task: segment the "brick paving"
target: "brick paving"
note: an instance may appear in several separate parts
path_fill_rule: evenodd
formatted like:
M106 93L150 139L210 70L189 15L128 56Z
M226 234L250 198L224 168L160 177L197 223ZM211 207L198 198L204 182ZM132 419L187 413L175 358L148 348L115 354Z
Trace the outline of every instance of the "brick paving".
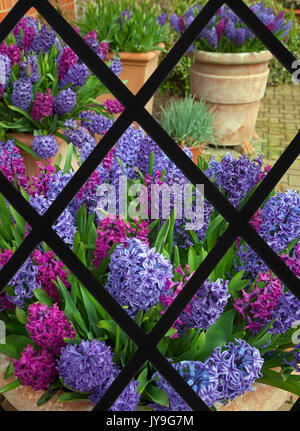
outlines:
M256 126L256 130L260 137L262 142L261 149L267 161L272 165L281 154L287 146L296 135L300 128L300 85L289 84L276 87L268 87L264 98L262 101ZM299 156L287 173L283 178L278 188L284 190L287 188L296 188L300 193L300 158Z

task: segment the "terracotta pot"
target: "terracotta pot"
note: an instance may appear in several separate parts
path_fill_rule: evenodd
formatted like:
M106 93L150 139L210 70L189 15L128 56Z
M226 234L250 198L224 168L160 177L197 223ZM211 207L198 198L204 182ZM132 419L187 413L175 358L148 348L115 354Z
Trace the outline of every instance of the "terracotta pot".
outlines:
M187 147L192 151L193 155L193 162L196 164L198 164L198 156L201 156L203 153L205 147L205 143L198 146Z
M39 399L43 394L43 390L34 391L28 387L18 387L3 394L6 399L16 410L23 411L92 411L93 405L88 401L79 401L61 402L57 399L60 393L58 392L45 404L39 408L36 404ZM218 411L275 411L285 402L290 399L291 395L290 393L274 387L258 383L253 384L255 392L248 392L231 402L226 406L218 405ZM6 355L0 354L0 388L6 385L15 378L4 379L4 373L9 363L9 359Z
M40 407L37 406L37 402L43 394L43 390L34 391L29 387L22 387L20 386L3 394L6 399L16 410L23 411L89 411L93 409L93 404L89 401L78 401L62 402L58 401L58 397L61 392L57 392L48 402ZM14 376L8 379L4 379L4 373L9 363L8 357L0 353L0 388L6 385L15 379Z
M245 141L250 142L255 132L255 126L261 100L265 93L269 72L268 64L273 55L268 51L262 51L258 53L216 53L201 51L197 51L195 62L191 64L190 73L191 93L194 95L196 100L204 99L205 102L214 109L214 121L213 125L218 132L216 139L216 144L224 146L234 146L243 144Z
M119 52L119 54L123 69L119 76L119 80L127 80L126 87L134 94L136 94L158 66L158 62L161 52L159 49L145 53L125 52ZM116 99L109 93L105 93L96 99L99 103L103 104L108 99ZM153 101L153 96L145 106L148 112L152 113ZM110 52L105 59L109 60L114 56ZM159 43L158 47L164 47L164 43ZM120 114L116 114L117 117Z
M27 174L30 178L38 173L38 169L37 161L28 153L20 148L20 152L23 158ZM50 159L51 164L55 164L60 154L61 156L61 161L60 166L63 167L65 162L67 153L68 145L62 138L56 137L56 139L58 146L58 151L55 156ZM34 137L32 134L18 133L9 133L9 135L18 140L30 148L32 148L32 142ZM74 159L72 162L72 167L76 170L78 169L78 165ZM46 165L46 159L42 159L41 161L43 165Z
M299 24L300 22L300 9L294 9L294 11L293 11L297 18Z
M254 392L248 391L225 406L218 405L218 411L275 411L279 409L284 403L290 399L291 393L278 388L267 385L260 383L254 383L252 387L256 390Z

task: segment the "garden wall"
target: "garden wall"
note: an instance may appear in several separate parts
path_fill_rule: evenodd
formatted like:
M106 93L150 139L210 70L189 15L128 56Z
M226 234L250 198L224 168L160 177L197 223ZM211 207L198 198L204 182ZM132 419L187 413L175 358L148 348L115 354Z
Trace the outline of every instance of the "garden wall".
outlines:
M74 6L75 0L54 0L50 2L54 5L55 7L61 11L63 15L67 18L73 17L74 11ZM10 10L17 2L17 0L0 0L0 20L1 22L6 15L7 15ZM31 8L27 15L34 16L32 17L37 17L38 14L34 8Z

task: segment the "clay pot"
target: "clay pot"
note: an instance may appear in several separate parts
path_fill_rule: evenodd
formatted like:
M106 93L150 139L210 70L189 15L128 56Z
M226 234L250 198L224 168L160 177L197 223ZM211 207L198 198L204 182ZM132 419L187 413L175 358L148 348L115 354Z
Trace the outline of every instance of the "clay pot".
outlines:
M28 153L20 148L20 154L22 155L27 174L30 178L38 173L38 168L37 161ZM58 151L55 156L53 156L50 160L53 165L55 164L60 154L61 158L60 166L63 167L65 162L67 153L68 145L62 138L56 136L56 140L58 145ZM21 142L30 148L32 148L32 142L34 137L33 134L19 133L9 133L9 135ZM79 168L74 159L71 164L75 170ZM42 164L46 166L46 159L41 159Z
M3 394L8 402L17 410L22 411L90 411L93 409L93 405L89 400L78 401L62 402L58 401L58 397L61 392L59 391L45 404L40 407L37 406L37 402L43 394L43 390L34 391L28 386L24 387L20 386ZM0 388L6 385L16 378L12 377L8 379L4 379L4 373L9 363L9 359L6 355L0 354Z
M21 386L3 394L6 399L16 410L23 411L91 411L94 405L88 401L80 401L60 402L57 398L61 392L57 392L47 403L40 407L35 404L43 394L43 390L34 391L29 387L23 387ZM218 405L218 411L275 411L285 402L289 400L291 396L289 392L270 386L258 383L254 383L255 392L247 392L230 403L226 406ZM9 363L9 359L6 355L0 354L0 388L6 385L15 378L4 379L4 373Z
M252 387L256 390L254 392L248 391L234 400L230 402L225 406L218 404L217 410L220 411L275 411L279 409L284 403L290 399L291 395L290 393L281 389L260 383L254 383Z
M187 147L192 151L193 155L193 161L196 165L198 162L198 156L201 156L203 153L205 147L205 143L202 144L198 146L195 146Z
M245 141L250 142L253 138L255 131L255 126L261 100L264 96L269 73L268 63L272 58L272 54L268 51L262 51L258 53L215 53L203 51L197 51L195 61L191 64L190 73L191 92L197 100L203 99L209 106L214 107L214 119L213 126L218 132L216 139L217 145L228 146L242 145Z
M126 52L119 52L119 54L123 69L119 76L120 81L127 80L126 87L134 94L136 94L158 66L158 62L161 51L159 50L155 50L144 53ZM108 99L115 99L110 93L106 93L96 98L97 102L103 104ZM145 106L149 113L152 113L153 101L153 96ZM105 59L109 60L114 56L110 52ZM159 43L158 47L164 47L164 43ZM116 114L116 118L120 115Z

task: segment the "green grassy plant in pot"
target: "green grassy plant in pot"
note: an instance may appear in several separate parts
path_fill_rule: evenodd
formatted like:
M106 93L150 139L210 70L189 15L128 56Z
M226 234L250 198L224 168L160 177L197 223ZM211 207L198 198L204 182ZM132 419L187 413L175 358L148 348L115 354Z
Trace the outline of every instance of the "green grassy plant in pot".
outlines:
M207 107L203 101L195 101L193 96L188 95L183 100L175 100L170 103L168 107L162 109L162 115L161 124L164 129L179 145L187 147L193 152L193 161L197 164L198 156L202 154L206 144L214 144L215 142L213 124L213 113Z
M218 144L222 146L237 146L244 154L252 154L254 150L250 143L254 136L257 117L261 100L264 96L269 73L268 65L273 56L267 51L262 43L232 11L227 5L222 7L203 30L190 49L190 56L194 50L192 64L190 70L191 93L198 99L203 99L210 105L215 106L214 124L219 131ZM276 15L272 8L266 8L263 3L251 5L252 12L281 40L286 41L291 27L291 22L285 19L285 12L281 12ZM182 34L202 9L202 5L196 5L179 18L175 13L170 18L172 27Z
M26 17L22 19L5 41L0 46L0 77L1 81L0 90L0 124L1 140L14 139L16 145L20 147L28 175L32 176L38 169L36 162L40 159L51 159L53 163L65 162L68 146L72 142L64 133L66 121L80 121L80 116L88 107L96 113L108 116L107 108L95 102L95 98L106 89L80 60L76 54L60 39L53 29L35 19ZM73 147L73 167L79 166L76 162L77 150ZM91 38L86 38L86 43L91 43Z
M99 40L106 41L109 43L110 51L107 56L108 60L118 55L122 63L122 70L120 74L120 79L125 80L127 86L135 95L157 67L160 53L164 50L164 45L168 40L170 31L170 27L166 20L166 14L161 12L159 7L151 4L149 0L140 4L129 0L117 0L113 2L108 2L104 0L99 0L96 2L88 2L84 19L76 24L84 35L92 31L96 30ZM149 112L152 112L153 98L145 105ZM98 99L101 102L105 101L110 95L107 94Z

